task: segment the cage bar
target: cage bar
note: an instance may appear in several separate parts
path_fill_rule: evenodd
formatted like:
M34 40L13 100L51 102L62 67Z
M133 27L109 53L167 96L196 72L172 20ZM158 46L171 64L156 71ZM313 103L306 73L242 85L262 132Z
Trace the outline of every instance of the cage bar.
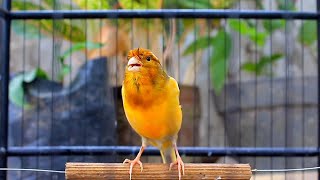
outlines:
M317 67L318 73L317 71L318 75L318 107L317 111L318 113L318 149L320 149L320 132L319 134L320 126L320 105L319 107L320 101L320 87L319 89L320 81L320 58L319 54L320 50L320 18L318 18L317 21L317 51L318 69ZM320 10L320 0L317 0L317 11L319 14ZM318 154L318 166L320 166L320 158ZM320 170L318 170L318 179L320 179L319 174L320 176Z
M109 18L234 18L253 19L251 18L260 19L316 19L319 17L319 13L307 12L301 12L279 11L273 11L251 10L217 10L179 9L163 9L161 10L98 10L71 10L73 11L65 10L55 10L27 11L13 11L9 13L10 18L15 19L74 19Z
M236 156L281 156L285 157L296 156L317 156L319 152L318 148L295 148L275 147L271 148L267 147L227 147L223 148L215 147L179 147L179 151L181 155L192 156L201 156L205 157L216 156L223 156L227 155ZM39 155L37 156L60 155L112 155L116 154L121 155L130 155L137 154L140 148L139 146L39 146L37 147L9 147L6 153L10 156L32 156ZM149 147L144 151L144 155L160 155L159 150L153 147Z
M235 10L213 10L205 9L201 10L191 9L175 9L153 10L57 10L27 11L10 11L10 1L4 1L5 10L0 8L0 20L6 23L0 29L1 54L0 59L1 74L0 78L1 84L1 97L6 101L1 101L0 132L0 166L6 166L7 157L55 156L70 155L82 156L89 155L132 155L138 153L139 147L135 146L39 146L34 147L30 146L26 147L7 147L8 129L8 83L9 79L10 25L11 20L20 19L24 20L35 19L52 19L56 20L69 19L112 19L123 18L127 19L138 18L159 18L163 19L170 18L194 18L221 19L225 18L254 19L278 19L294 20L299 19L305 20L310 19L317 21L317 32L318 36L317 43L317 51L320 52L320 42L319 38L320 32L320 27L319 23L320 17L320 0L317 0L317 12L270 11L262 10L241 10L240 8ZM179 147L179 150L182 155L207 157L218 156L234 156L245 157L249 156L270 157L305 157L309 156L316 159L320 152L320 132L318 134L318 143L311 147L292 148L286 147L225 147L221 148L213 147ZM144 154L147 155L159 155L159 151L155 148L148 148ZM320 106L317 107L318 117L318 132L320 128ZM318 63L318 87L320 83L320 63ZM5 179L6 173L0 171L0 179ZM320 102L320 89L318 88L318 106ZM286 108L291 106L286 101ZM272 100L273 91L270 91ZM319 55L317 56L318 62L320 61ZM318 158L318 163L320 166L320 158ZM286 87L285 93L287 93L288 87ZM209 124L210 122L210 112L209 114ZM239 74L241 80L241 71ZM239 100L241 105L241 96ZM286 75L286 79L290 76ZM241 34L239 38L241 41ZM289 45L287 41L286 45ZM255 86L255 92L257 87Z
M7 167L7 158L8 136L8 106L9 102L8 98L9 78L9 71L10 49L10 33L11 19L6 16L3 12L10 11L11 7L11 0L4 0L2 6L3 9L1 13L5 18L0 20L0 22L3 26L0 31L0 43L1 41L0 48L1 55L0 60L1 75L0 73L1 89L1 103L0 108L1 113L0 122L0 147L2 152L4 152L0 154L0 167ZM0 179L6 179L6 171L0 171Z

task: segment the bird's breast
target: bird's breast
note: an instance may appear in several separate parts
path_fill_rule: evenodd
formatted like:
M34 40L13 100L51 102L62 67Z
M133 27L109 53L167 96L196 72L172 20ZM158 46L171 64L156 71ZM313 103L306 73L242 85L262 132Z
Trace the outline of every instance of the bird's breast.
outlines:
M182 115L181 108L179 103L179 99L176 94L172 94L168 88L164 88L160 91L156 90L151 86L140 86L138 91L134 90L134 86L130 87L126 86L123 86L122 93L123 99L123 103L126 116L130 124L137 133L141 136L151 139L160 139L164 137L177 134L180 129L182 120Z

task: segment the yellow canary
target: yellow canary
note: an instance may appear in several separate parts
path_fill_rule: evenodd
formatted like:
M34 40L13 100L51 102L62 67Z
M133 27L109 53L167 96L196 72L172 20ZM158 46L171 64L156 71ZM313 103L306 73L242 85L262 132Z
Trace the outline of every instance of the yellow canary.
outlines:
M125 159L124 163L130 163L130 168L129 173L131 178L133 166L138 163L140 166L142 172L143 167L140 158L146 146L151 145L157 147L160 151L162 157L163 163L171 162L170 169L173 165L178 164L179 178L181 180L181 169L184 175L184 164L178 152L176 143L177 139L177 135L181 127L182 121L182 112L179 100L179 95L180 93L178 85L175 79L167 75L162 67L158 58L149 50L141 48L137 48L128 52L128 63L126 67L122 90L123 105L127 119L132 127L142 138L142 145L138 154L134 160Z

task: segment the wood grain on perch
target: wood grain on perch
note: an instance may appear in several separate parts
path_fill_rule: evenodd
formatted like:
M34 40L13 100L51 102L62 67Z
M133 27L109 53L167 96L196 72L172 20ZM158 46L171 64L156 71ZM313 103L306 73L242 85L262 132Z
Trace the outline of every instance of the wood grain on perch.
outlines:
M66 180L89 180L123 179L129 179L129 165L120 163L66 163ZM234 179L249 180L252 174L250 164L217 164L209 163L199 164L185 163L185 175L182 176L182 179L227 179L231 180ZM140 168L137 164L134 168L133 171L132 179L178 179L177 165L169 172L169 164L161 164L143 163L143 172L140 172Z

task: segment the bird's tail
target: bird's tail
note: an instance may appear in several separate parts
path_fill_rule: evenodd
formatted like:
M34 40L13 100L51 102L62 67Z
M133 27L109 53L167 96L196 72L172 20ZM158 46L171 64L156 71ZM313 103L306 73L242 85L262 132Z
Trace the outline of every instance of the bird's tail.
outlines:
M173 147L174 146L172 146L165 148L161 148L161 150L160 151L163 163L168 163L175 162L176 160L176 156L175 151Z

